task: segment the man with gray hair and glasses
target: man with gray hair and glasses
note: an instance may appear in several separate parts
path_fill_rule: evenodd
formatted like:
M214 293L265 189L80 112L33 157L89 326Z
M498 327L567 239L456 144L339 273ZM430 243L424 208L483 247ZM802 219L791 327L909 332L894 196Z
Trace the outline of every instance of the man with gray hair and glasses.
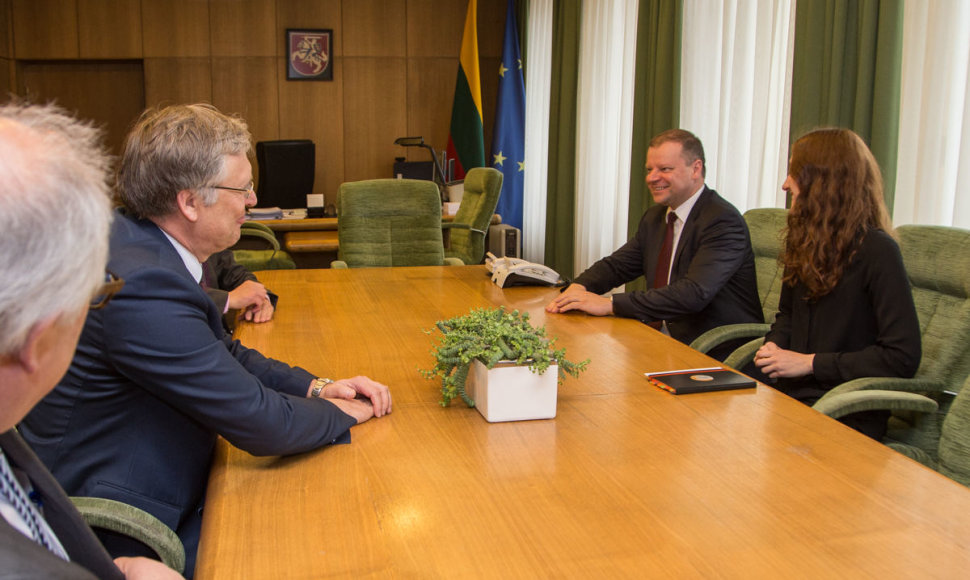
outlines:
M119 170L118 189L123 208L116 214L111 234L109 269L125 279L125 286L107 307L88 315L74 359L64 379L22 423L23 434L69 493L119 500L148 511L177 532L186 549L186 577L193 574L201 524L204 495L217 435L253 455L283 455L305 452L349 438L349 427L392 411L389 388L364 376L334 381L265 357L233 340L223 332L222 313L199 284L207 257L233 245L239 238L246 208L256 204L250 160L251 136L244 121L207 105L181 105L145 111L129 134ZM102 538L113 556L139 554L138 546L126 545L118 538Z
M141 558L117 558L114 563L58 484L13 427L53 388L68 366L89 308L102 307L123 282L105 274L111 212L106 178L110 160L100 146L99 132L52 107L14 103L0 106L0 280L0 423L0 576L58 578L181 578L158 561Z

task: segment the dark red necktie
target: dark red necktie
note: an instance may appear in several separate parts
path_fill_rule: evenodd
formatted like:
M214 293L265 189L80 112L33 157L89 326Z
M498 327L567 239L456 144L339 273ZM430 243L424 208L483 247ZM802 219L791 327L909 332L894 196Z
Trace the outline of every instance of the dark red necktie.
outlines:
M672 255L674 231L674 224L677 218L677 214L671 211L667 216L667 224L663 243L660 250L654 278L653 288L661 288L668 285L670 267L671 263Z
M200 282L200 286L205 290L207 290L214 287L214 279L212 268L207 261L202 262L203 272Z

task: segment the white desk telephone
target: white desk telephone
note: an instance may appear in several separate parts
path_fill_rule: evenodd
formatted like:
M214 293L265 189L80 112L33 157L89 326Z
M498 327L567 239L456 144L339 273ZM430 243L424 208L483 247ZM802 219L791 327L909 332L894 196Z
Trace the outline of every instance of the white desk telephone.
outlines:
M485 261L486 267L491 273L491 280L501 288L519 285L539 285L554 286L563 282L558 273L546 266L521 259L505 257L496 257L489 251Z

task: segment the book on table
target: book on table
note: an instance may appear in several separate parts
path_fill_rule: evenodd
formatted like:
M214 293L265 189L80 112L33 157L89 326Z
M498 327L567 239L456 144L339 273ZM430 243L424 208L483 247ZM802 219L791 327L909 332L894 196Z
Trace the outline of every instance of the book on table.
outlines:
M719 367L708 368L686 369L644 374L648 381L658 387L674 394L684 394L750 388L757 386L754 380L733 370Z

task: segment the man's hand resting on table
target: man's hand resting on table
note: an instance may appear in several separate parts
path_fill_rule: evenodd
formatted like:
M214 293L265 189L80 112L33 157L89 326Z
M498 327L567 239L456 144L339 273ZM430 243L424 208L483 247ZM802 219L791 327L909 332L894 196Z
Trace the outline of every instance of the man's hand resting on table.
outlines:
M546 311L552 313L561 313L573 310L579 310L597 316L613 315L613 305L610 298L595 294L587 291L583 285L573 283L545 307Z
M265 322L272 319L274 310L267 291L263 284L251 280L247 280L233 290L228 293L228 309L243 310L243 319L257 323Z
M343 411L357 419L358 424L368 420L372 417L381 417L391 412L392 408L392 401L390 392L388 387L365 376L359 376L347 379L341 379L327 385L319 395L329 400Z

